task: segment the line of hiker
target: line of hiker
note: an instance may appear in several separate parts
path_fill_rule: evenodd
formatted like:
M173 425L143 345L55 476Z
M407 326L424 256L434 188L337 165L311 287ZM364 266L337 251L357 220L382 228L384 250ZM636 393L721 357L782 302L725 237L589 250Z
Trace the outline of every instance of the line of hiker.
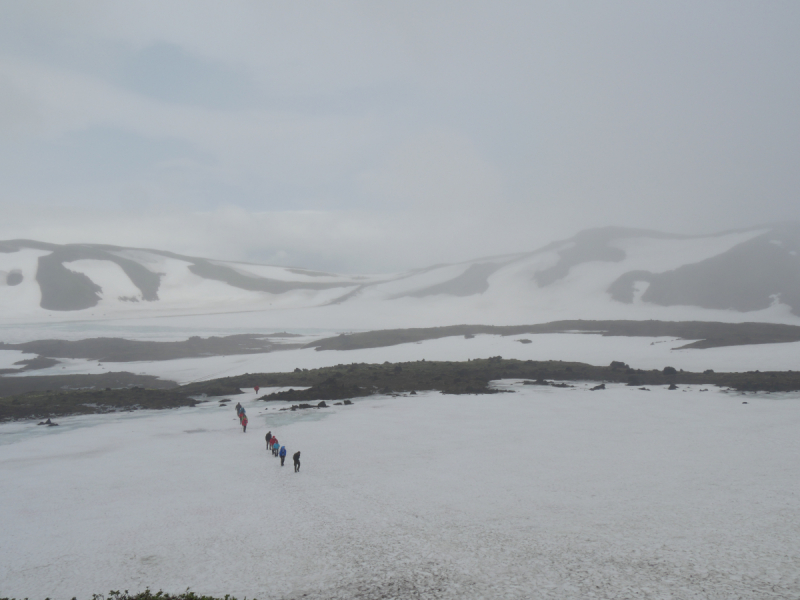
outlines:
M272 452L273 456L280 457L281 466L284 466L284 464L287 453L286 447L281 445L280 444L276 436L273 436L271 431L266 434L265 438L267 450ZM295 472L299 472L300 468L300 451L298 451L293 455L294 469Z
M240 421L240 425L242 426L243 432L246 432L248 421L244 407L239 403L237 401L236 407L236 411Z
M284 466L285 460L287 453L286 447L279 444L276 436L273 436L271 431L266 434L265 438L267 450L272 452L273 456L279 457L281 462L281 466ZM248 421L245 409L238 401L235 407L243 432L246 432ZM293 455L294 469L295 473L300 471L300 450Z

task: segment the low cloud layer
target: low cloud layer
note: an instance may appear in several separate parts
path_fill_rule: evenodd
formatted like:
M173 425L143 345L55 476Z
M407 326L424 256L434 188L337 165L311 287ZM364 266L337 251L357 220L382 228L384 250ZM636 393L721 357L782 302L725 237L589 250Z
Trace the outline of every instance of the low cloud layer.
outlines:
M798 8L792 4L725 3L650 5L624 2L599 5L408 3L396 7L346 1L313 7L295 4L173 2L165 3L27 2L0 6L0 238L34 238L55 242L95 242L156 247L185 253L347 271L383 271L534 248L584 228L611 224L698 233L799 218L800 153Z

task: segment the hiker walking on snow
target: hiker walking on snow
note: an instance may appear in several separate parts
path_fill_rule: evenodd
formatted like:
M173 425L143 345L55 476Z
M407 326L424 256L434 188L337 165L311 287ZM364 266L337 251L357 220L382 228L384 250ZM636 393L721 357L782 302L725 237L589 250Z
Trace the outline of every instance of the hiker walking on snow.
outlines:
M243 432L246 432L246 429L248 422L247 416L243 415L241 421L242 426L243 428Z
M271 431L266 434L265 439L267 446L267 450L269 450L270 444L270 440L272 436Z
M284 466L284 463L287 452L285 446L281 446L279 452L280 459L281 463L281 466Z
M294 468L295 472L299 472L300 466L300 451L297 451L293 456Z
M273 447L273 456L278 456L279 448L280 447L276 437L272 439L274 440Z

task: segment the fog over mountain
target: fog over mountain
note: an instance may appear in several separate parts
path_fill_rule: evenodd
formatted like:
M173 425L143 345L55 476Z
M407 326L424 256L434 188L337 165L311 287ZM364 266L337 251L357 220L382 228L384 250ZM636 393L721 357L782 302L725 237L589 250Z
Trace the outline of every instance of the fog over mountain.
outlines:
M156 315L247 313L252 323L280 316L294 326L305 324L363 327L404 323L410 326L424 324L538 322L560 318L702 320L800 322L800 224L789 223L702 236L691 236L623 228L596 228L530 251L433 266L387 275L341 275L304 269L224 261L181 255L166 251L87 244L61 245L25 240L0 241L0 300L5 320L43 317L99 319Z
M122 3L29 1L0 4L0 239L29 239L58 244L101 244L155 248L180 254L347 273L396 271L536 248L585 230L620 225L695 235L800 219L800 119L796 108L800 100L800 9L796 3L709 2L703 3L606 2L602 4L415 2L388 5L365 2L333 2L320 6L286 3L182 1ZM665 299L662 280L651 281L650 296ZM618 297L631 292L623 281Z

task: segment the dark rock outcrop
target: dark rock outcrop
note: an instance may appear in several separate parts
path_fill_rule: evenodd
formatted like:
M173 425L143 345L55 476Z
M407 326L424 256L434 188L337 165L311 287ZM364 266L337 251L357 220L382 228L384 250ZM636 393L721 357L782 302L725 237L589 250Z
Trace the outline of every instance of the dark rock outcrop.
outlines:
M800 315L800 223L788 223L771 227L767 232L708 259L660 273L641 270L626 272L610 285L608 292L614 300L625 303L633 303L635 284L641 282L649 284L641 297L641 301L663 306L683 305L744 312L766 309L777 299L790 307L793 314Z

